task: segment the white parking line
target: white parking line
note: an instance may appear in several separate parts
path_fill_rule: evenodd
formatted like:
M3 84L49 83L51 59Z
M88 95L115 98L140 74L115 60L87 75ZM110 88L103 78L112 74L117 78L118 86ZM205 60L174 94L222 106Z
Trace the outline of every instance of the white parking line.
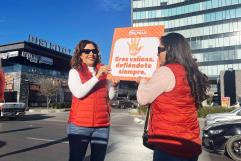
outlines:
M35 140L42 141L49 142L58 141L56 140L48 139L36 138L30 137L25 138L31 140ZM65 142L60 142L66 144L70 143L67 141L63 141Z

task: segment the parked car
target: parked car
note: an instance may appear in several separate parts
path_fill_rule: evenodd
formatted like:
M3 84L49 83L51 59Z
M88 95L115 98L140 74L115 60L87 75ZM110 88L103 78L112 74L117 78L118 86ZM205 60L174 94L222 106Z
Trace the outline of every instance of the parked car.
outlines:
M232 121L237 120L241 120L241 108L238 108L230 112L221 113L209 114L206 116L205 121L205 126L207 126L217 122Z
M138 106L137 101L128 99L127 97L118 97L114 99L110 102L110 103L112 107L121 108L123 109L128 108L136 108Z
M4 103L0 103L2 107L0 110L0 118L2 117L6 117L10 119L11 120L15 120L19 117L25 115L25 112L27 109L25 105L25 103L17 102L6 102Z
M210 152L223 152L228 155L234 160L237 161L241 161L241 120L237 120L235 121L229 122L215 123L211 125L204 127L202 135L202 145L204 149Z

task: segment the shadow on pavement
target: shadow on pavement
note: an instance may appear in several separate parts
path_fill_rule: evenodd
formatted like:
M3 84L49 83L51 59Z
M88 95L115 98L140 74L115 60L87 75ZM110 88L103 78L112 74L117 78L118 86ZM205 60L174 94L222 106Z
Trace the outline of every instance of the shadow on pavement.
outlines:
M55 117L56 116L52 116L45 114L28 114L30 115L26 115L24 116L19 118L18 120L23 121L31 121L38 120L42 120Z
M57 116L52 116L45 114L30 114L28 115L21 116L14 118L16 119L11 118L13 119L10 119L6 117L0 119L0 121L29 121L42 120L55 117Z
M27 128L17 129L4 131L0 131L0 134L11 133L12 132L16 132L23 131L37 129L42 127L35 127L33 128Z
M68 138L66 137L64 138L50 142L46 143L31 147L15 151L3 154L0 155L0 158L5 157L11 155L22 153L29 151L43 148L54 145L55 144L57 144L68 140Z
M6 145L6 142L0 140L0 148Z

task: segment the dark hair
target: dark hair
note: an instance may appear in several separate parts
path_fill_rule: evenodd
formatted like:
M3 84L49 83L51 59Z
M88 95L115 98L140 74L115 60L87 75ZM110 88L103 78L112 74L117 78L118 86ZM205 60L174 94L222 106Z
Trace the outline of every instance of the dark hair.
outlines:
M197 63L193 57L191 51L190 46L186 39L181 34L177 33L170 33L160 38L161 42L164 46L166 50L166 60L165 64L177 63L183 65L187 73L187 78L191 91L192 96L195 98L195 102L198 109L201 105L201 102L207 98L207 91L210 87L209 80L208 82L208 77L200 71L199 71Z
M88 40L81 40L77 45L75 48L73 56L72 56L70 64L72 68L79 70L82 70L82 59L80 57L82 53L81 50L83 50L86 46L88 44L92 44L95 48L96 50L97 48L98 52L95 64L93 65L96 66L99 62L100 64L100 60L99 49L96 43L92 41Z

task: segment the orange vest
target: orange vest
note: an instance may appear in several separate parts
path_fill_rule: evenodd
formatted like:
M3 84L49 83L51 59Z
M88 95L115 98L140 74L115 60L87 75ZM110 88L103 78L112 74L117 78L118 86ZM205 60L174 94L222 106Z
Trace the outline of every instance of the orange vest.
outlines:
M108 103L108 93L106 75L100 77L100 80L90 92L83 98L79 99L73 96L72 98L72 102L71 109L68 122L70 122L78 126L89 127L105 127L110 125L110 109ZM83 65L83 70L81 73L79 70L79 75L82 82L83 83L84 83L89 80L92 76L87 67Z
M151 105L150 119L148 128L149 142L153 144L157 147L162 151L178 157L191 157L199 155L201 152L201 145L199 124L197 115L197 111L194 99L191 95L191 89L188 83L187 78L187 74L183 66L179 64L169 64L165 66L170 68L174 74L175 78L175 86L173 90L169 92L165 92L160 95L155 99Z

